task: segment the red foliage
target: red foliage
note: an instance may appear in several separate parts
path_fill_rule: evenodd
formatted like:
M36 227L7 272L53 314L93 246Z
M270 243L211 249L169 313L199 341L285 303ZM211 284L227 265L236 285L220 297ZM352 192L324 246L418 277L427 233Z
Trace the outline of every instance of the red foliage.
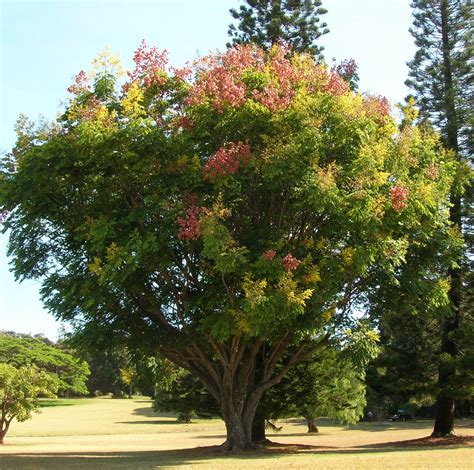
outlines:
M290 271L297 269L301 262L290 253L289 253L283 258L282 259L282 264L285 270Z
M377 117L378 116L384 117L390 115L390 106L389 102L387 98L383 96L367 95L364 102L365 108L368 115Z
M304 84L314 91L322 90L335 95L346 93L350 88L340 75L335 72L328 73L325 67L310 61L293 61L290 49L284 45L275 46L269 54L269 59L265 61L265 53L254 45L238 45L228 50L225 54L218 56L208 56L202 59L197 65L200 72L198 78L192 87L187 101L188 105L202 105L210 102L218 112L222 112L226 106L237 107L242 105L249 99L254 99L272 111L288 108L298 88ZM254 87L245 80L245 75L247 71L254 73L261 73L267 82L261 87Z
M198 198L198 194L190 193L183 196L185 204L187 205L186 216L182 218L180 216L177 220L177 222L180 226L178 233L178 239L194 240L198 240L201 235L201 228L199 220L199 215L201 211L201 208L197 206Z
M165 50L161 52L154 46L149 48L145 40L142 40L141 44L135 52L133 59L135 63L135 68L132 72L128 72L129 78L133 81L142 80L144 85L146 87L156 84L161 84L165 83L167 79L165 74L168 61L168 52Z
M432 163L426 168L425 173L427 177L434 181L435 180L438 178L439 174L439 168L434 164Z
M276 255L276 251L271 249L269 249L264 252L262 256L263 258L269 261L272 261Z
M397 212L406 207L407 207L408 191L406 187L399 183L398 183L390 189L390 195L392 203L393 209Z
M227 145L219 149L216 153L212 155L202 169L204 179L213 179L231 174L235 174L241 164L246 164L248 161L248 157L250 153L250 149L248 144L241 142L234 143L232 142Z
M85 91L89 91L91 88L91 84L90 86L89 79L85 71L81 70L74 78L74 83L70 86L67 89L68 92L77 95Z

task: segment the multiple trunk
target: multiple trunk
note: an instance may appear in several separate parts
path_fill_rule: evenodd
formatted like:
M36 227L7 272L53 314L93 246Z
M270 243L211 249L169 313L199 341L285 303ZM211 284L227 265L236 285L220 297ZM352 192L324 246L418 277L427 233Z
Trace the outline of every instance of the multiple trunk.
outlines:
M258 405L265 391L279 382L290 368L302 360L320 344L314 342L301 344L296 347L285 364L281 365L281 359L291 343L293 336L291 332L287 332L272 346L267 345L264 352L263 341L257 338L249 342L237 334L227 343L218 343L210 336L206 336L206 341L195 342L183 349L167 349L162 351L168 358L198 377L220 405L222 416L225 423L227 436L222 448L228 450L242 450L254 448L254 444L265 440L265 419L257 413ZM275 367L280 363L277 371Z

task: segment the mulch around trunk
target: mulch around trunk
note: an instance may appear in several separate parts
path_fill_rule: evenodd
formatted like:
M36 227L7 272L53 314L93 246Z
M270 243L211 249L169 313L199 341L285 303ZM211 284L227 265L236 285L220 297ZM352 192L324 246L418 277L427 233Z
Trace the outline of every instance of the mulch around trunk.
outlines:
M180 450L168 451L171 454L178 454L182 457L193 458L204 458L219 455L224 456L229 455L238 455L250 457L253 455L272 454L293 454L309 452L335 452L366 451L375 450L395 448L433 448L440 447L465 446L469 447L474 446L474 436L469 436L457 435L452 437L436 438L429 436L421 438L408 440L370 444L357 446L340 447L332 446L323 446L303 444L286 444L269 441L263 445L259 445L254 449L247 450L236 452L226 451L220 446L206 446Z
M455 436L437 438L429 436L421 438L394 442L388 442L362 447L432 447L455 446L474 446L474 436L457 435Z

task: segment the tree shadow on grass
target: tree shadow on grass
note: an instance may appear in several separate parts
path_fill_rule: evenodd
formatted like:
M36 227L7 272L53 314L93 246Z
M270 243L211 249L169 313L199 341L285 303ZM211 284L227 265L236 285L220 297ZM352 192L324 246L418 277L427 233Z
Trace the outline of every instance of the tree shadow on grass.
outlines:
M224 452L217 446L201 447L189 449L175 450L135 452L93 452L50 453L35 454L21 453L1 454L0 468L5 469L39 470L107 468L112 469L123 469L177 467L185 465L197 466L211 463L217 465L231 459L237 459L241 461L263 461L287 455L297 454L312 455L357 455L414 451L414 452L427 451L437 448L459 448L474 445L474 436L461 436L458 440L449 440L452 445L447 444L438 440L436 444L430 443L427 438L379 444L358 446L351 448L343 448L297 444L283 444L273 443L261 449L236 453Z
M147 407L139 407L134 409L132 413L134 415L153 418L165 418L176 419L177 415L172 413L158 411L154 411L151 406Z
M162 425L170 425L168 424L175 425L180 425L184 424L175 420L145 420L143 421L128 421L116 422L116 424L138 424L145 425L143 424Z
M57 400L40 401L39 406L41 408L54 407L58 407L73 406L77 404L75 403L66 403L62 400Z

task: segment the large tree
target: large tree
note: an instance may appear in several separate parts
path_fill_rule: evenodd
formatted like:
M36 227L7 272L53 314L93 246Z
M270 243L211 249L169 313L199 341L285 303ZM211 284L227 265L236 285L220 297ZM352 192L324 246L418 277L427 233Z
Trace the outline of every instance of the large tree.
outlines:
M295 51L310 53L319 58L324 48L317 43L318 39L329 31L326 23L320 21L320 17L327 12L323 7L321 0L245 0L246 5L241 5L239 10L230 9L231 16L239 23L237 25L231 24L228 32L233 44L243 44L254 43L268 50L273 46L283 41L291 45Z
M414 0L412 3L414 22L411 30L417 49L414 59L408 64L410 69L407 85L413 89L421 111L421 117L427 119L440 131L444 144L461 159L472 159L473 143L474 89L473 71L474 63L474 20L472 0ZM433 433L434 437L452 434L454 427L454 379L456 375L455 364L460 351L456 339L461 322L462 284L461 262L459 258L450 269L451 286L449 295L451 307L444 315L441 328L440 356L445 358L439 365L439 390L435 423ZM462 224L462 193L458 187L452 186L450 217L454 226L461 230Z
M263 393L279 382L290 369L321 346L340 343L351 324L350 311L353 300L372 281L375 271L394 272L411 244L422 245L436 232L448 231L447 198L456 167L433 133L412 127L399 135L384 98L352 93L344 80L308 55L293 55L280 45L267 52L250 45L231 48L226 53L203 58L191 72L167 67L165 55L143 43L133 56L136 64L121 92L115 92L114 62L104 57L91 82L83 71L69 89L73 95L65 113L55 124L37 129L24 124L18 128L18 144L4 162L0 183L0 203L8 211L4 230L10 230L9 252L17 279L40 278L44 303L57 316L65 320L75 319L77 327L118 336L130 347L157 352L197 376L219 404L227 428L226 448L239 449L250 447L253 417ZM256 374L257 357L262 359Z

